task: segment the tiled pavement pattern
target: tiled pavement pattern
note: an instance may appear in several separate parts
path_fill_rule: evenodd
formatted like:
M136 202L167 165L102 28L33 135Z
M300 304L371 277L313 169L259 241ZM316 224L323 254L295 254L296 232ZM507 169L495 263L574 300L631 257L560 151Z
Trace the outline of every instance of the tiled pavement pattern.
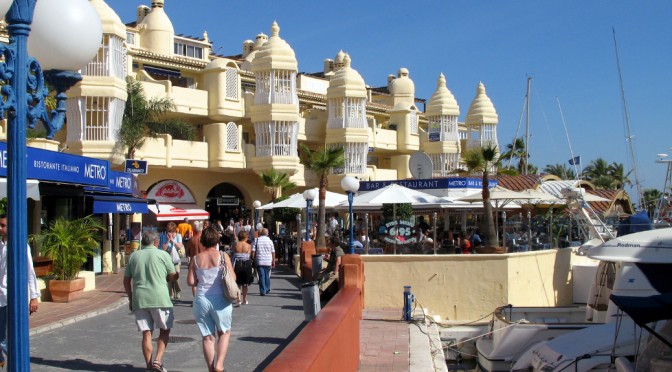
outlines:
M360 324L360 372L393 371L409 371L409 323L402 321L402 309L365 309Z

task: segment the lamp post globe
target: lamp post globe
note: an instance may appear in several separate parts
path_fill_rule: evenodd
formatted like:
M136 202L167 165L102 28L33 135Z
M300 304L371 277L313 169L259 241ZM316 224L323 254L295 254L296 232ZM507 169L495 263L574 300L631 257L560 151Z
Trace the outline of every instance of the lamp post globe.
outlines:
M76 71L80 69L93 59L100 47L102 38L102 25L98 14L88 0L39 0L36 5L33 19L32 30L28 38L28 53L39 61L43 70L67 70Z
M92 59L100 48L102 37L102 26L99 16L88 0L39 0L24 0L18 1L0 0L0 15L4 15L9 36L9 44L0 45L5 59L0 62L0 80L9 81L10 89L2 89L0 116L9 118L7 129L7 187L14 192L9 193L7 206L9 230L7 235L8 245L15 247L27 247L27 227L26 182L27 174L26 127L33 128L39 117L47 130L46 138L51 139L62 126L65 118L66 102L65 91L82 79L78 71ZM25 249L8 250L7 261L8 272L7 283L8 367L10 371L30 371L28 321L28 280L26 270L28 257ZM44 80L49 82L56 91L57 108L54 113L47 113L44 98L49 93ZM29 58L29 43L34 54L36 58ZM13 111L15 115L7 115L6 111Z
M5 15L11 6L13 1L14 0L0 0L0 14L4 20Z
M315 187L304 191L303 193L303 197L306 202L306 222L305 241L310 241L310 228L312 207L314 199L318 196L318 191Z
M359 180L357 178L350 176L345 176L341 181L341 186L348 195L349 213L349 240L348 244L349 250L349 254L354 254L354 238L353 203L354 193L358 191L360 184Z

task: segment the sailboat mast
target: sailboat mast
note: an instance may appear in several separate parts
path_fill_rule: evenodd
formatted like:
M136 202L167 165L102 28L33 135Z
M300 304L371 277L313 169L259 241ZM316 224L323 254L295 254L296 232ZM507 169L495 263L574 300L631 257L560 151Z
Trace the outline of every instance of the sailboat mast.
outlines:
M522 175L527 175L528 173L529 147L529 141L530 137L529 130L529 126L530 104L530 92L532 76L527 78L526 102L526 129L525 152L525 159L524 166L522 170Z
M626 138L632 163L633 171L632 169L636 188L639 208L642 209L643 193L640 181L639 181L637 169L635 154L633 146L633 137L631 133L631 129L629 123L629 116L626 101L622 76L621 67L617 43L616 40L615 29L612 27L613 38L616 57L617 66L620 88L622 104L626 129Z

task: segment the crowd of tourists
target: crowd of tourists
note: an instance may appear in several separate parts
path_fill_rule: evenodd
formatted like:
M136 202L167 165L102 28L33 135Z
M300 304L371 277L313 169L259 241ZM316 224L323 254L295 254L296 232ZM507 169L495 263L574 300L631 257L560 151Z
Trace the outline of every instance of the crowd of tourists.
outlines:
M141 348L148 371L159 372L167 371L162 362L174 321L173 302L179 299L181 290L178 282L182 257L186 257L188 266L186 282L191 288L193 296L193 315L202 339L203 353L208 371L223 371L230 337L233 307L249 304L248 297L249 287L258 276L260 296L265 296L271 292L270 274L276 263L275 248L267 229L260 225L255 231L241 223L223 227L219 220L211 224L199 221L191 223L186 219L177 225L171 221L166 227L166 233L160 234L154 230L148 229L141 234L141 248L131 255L124 271L124 285L129 301L129 308L134 314L138 330L142 333ZM226 273L231 276L240 290L237 298L227 298ZM152 340L152 333L156 328L160 329L155 352ZM228 250L219 249L226 243Z

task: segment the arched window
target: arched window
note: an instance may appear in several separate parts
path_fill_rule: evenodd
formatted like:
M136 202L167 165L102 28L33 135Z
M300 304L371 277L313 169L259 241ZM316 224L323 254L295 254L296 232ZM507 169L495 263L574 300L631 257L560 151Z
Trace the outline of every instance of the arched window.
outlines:
M230 121L226 126L226 151L240 151L239 144L238 128L236 124Z
M238 78L238 71L234 68L228 68L225 73L226 85L226 98L228 99L239 100L238 91L238 85L239 87Z

